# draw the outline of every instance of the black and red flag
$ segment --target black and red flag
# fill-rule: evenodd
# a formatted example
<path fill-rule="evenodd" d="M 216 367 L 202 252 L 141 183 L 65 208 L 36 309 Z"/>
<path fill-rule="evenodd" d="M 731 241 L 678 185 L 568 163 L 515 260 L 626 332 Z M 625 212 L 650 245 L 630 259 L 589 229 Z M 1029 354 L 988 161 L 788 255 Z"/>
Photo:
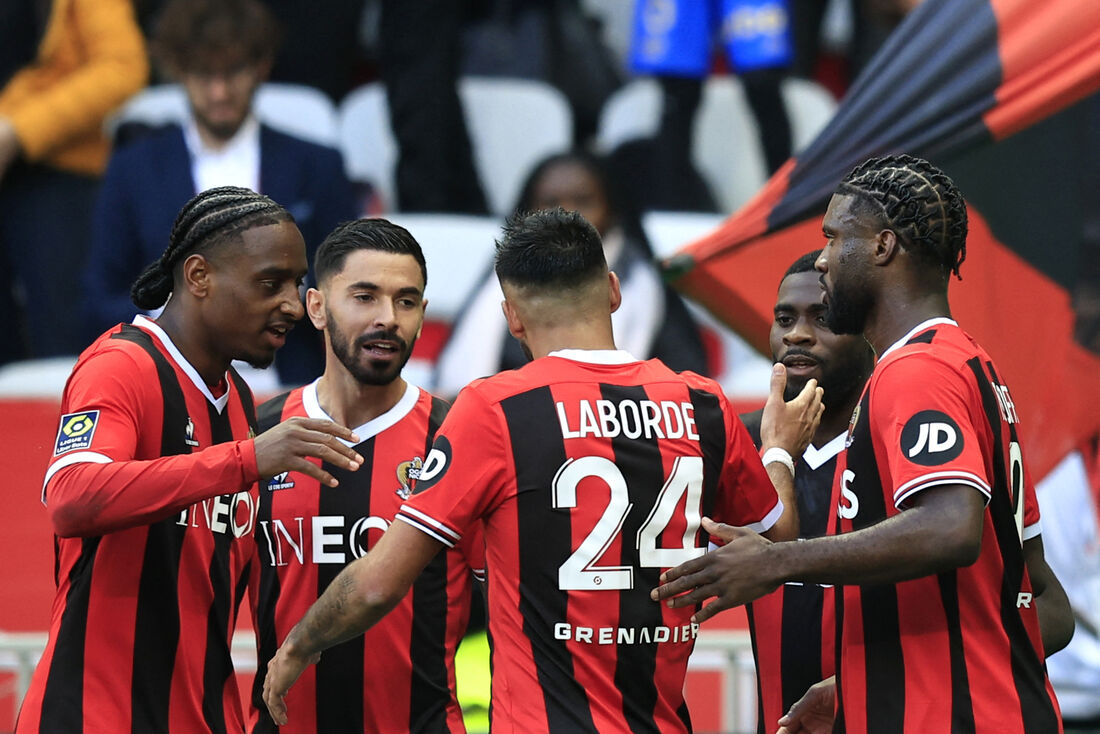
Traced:
<path fill-rule="evenodd" d="M 693 297 L 765 352 L 776 285 L 787 266 L 801 254 L 824 245 L 820 221 L 834 187 L 856 165 L 870 157 L 903 152 L 927 158 L 951 174 L 967 198 L 971 226 L 962 283 L 954 282 L 949 290 L 954 317 L 990 351 L 1018 398 L 1032 478 L 1040 479 L 1083 440 L 1100 432 L 1100 358 L 1074 342 L 1070 295 L 1083 228 L 1085 183 L 1099 162 L 1079 151 L 1100 149 L 1090 141 L 1089 106 L 1083 101 L 1100 88 L 1100 3 L 1067 0 L 927 0 L 906 18 L 850 89 L 830 123 L 807 149 L 787 162 L 752 200 L 712 233 L 680 250 L 666 265 L 675 286 Z"/>

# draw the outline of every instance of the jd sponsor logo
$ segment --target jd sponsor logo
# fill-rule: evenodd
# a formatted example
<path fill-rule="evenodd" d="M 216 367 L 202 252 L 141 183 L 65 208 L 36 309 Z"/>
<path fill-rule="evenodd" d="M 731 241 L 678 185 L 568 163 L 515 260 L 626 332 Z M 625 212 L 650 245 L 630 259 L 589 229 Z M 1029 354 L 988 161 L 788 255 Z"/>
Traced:
<path fill-rule="evenodd" d="M 903 454 L 909 461 L 924 466 L 932 466 L 944 464 L 960 456 L 963 449 L 963 438 L 958 425 L 951 417 L 940 411 L 929 410 L 916 413 L 907 422 L 902 430 L 900 443 Z"/>
<path fill-rule="evenodd" d="M 54 455 L 56 456 L 73 450 L 86 449 L 91 446 L 99 415 L 98 409 L 76 413 L 66 414 L 61 416 L 59 428 L 55 443 Z"/>
<path fill-rule="evenodd" d="M 415 494 L 434 485 L 446 472 L 450 464 L 452 450 L 448 440 L 445 436 L 438 436 L 435 441 L 431 450 L 424 462 L 419 474 L 413 494 Z"/>

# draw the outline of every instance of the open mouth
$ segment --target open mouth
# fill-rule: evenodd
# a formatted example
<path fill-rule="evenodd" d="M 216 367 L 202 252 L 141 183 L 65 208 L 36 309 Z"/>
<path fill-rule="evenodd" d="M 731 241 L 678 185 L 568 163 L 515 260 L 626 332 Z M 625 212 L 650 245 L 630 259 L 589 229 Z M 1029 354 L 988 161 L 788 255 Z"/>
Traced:
<path fill-rule="evenodd" d="M 383 359 L 388 359 L 400 353 L 401 349 L 399 344 L 395 342 L 386 340 L 372 340 L 362 344 L 363 350 L 369 354 L 372 358 Z"/>
<path fill-rule="evenodd" d="M 269 324 L 265 331 L 279 344 L 284 343 L 288 333 L 292 327 L 288 324 Z"/>
<path fill-rule="evenodd" d="M 803 354 L 791 354 L 784 357 L 781 361 L 787 367 L 789 372 L 798 373 L 804 373 L 817 369 L 820 363 L 817 359 L 811 356 Z"/>

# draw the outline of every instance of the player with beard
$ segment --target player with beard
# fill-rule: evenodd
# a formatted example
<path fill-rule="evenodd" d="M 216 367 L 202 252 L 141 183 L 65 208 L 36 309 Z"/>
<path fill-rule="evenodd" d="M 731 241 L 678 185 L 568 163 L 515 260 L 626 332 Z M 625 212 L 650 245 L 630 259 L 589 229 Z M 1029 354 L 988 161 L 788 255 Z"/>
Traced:
<path fill-rule="evenodd" d="M 827 324 L 835 334 L 863 334 L 879 358 L 851 421 L 836 480 L 837 518 L 828 537 L 774 544 L 743 528 L 713 528 L 727 543 L 718 551 L 669 571 L 655 595 L 677 608 L 717 596 L 696 618 L 705 619 L 724 608 L 755 599 L 789 581 L 844 585 L 837 594 L 838 648 L 836 680 L 817 685 L 781 721 L 781 732 L 994 732 L 1011 734 L 1060 732 L 1062 728 L 1057 702 L 1044 670 L 1044 656 L 1065 647 L 1074 624 L 1066 596 L 1043 558 L 1037 504 L 1019 442 L 1019 417 L 1009 390 L 988 354 L 949 317 L 948 283 L 965 258 L 967 219 L 964 199 L 949 177 L 926 161 L 901 155 L 869 160 L 849 173 L 832 198 L 822 224 L 827 243 L 817 263 L 828 306 Z"/>
<path fill-rule="evenodd" d="M 810 379 L 816 379 L 825 392 L 825 412 L 810 444 L 795 464 L 794 483 L 800 524 L 799 538 L 825 536 L 831 511 L 830 501 L 837 458 L 843 449 L 847 426 L 863 386 L 874 365 L 874 354 L 863 337 L 833 334 L 825 324 L 826 311 L 815 263 L 822 251 L 816 250 L 797 259 L 783 276 L 778 289 L 770 335 L 773 360 L 787 367 L 786 401 L 793 399 Z M 832 588 L 818 584 L 790 583 L 746 606 L 757 674 L 758 734 L 771 733 L 780 717 L 814 684 L 832 675 L 834 668 L 834 617 Z M 756 446 L 761 447 L 761 410 L 741 416 Z"/>
<path fill-rule="evenodd" d="M 266 402 L 258 411 L 261 431 L 298 416 L 330 420 L 353 429 L 361 441 L 353 449 L 364 457 L 364 465 L 355 476 L 327 466 L 342 479 L 337 492 L 296 471 L 279 475 L 260 490 L 256 571 L 253 580 L 260 667 L 253 693 L 253 733 L 277 730 L 260 696 L 267 662 L 295 623 L 348 562 L 365 555 L 389 525 L 410 493 L 448 404 L 402 379 L 401 372 L 421 331 L 425 308 L 426 265 L 420 246 L 407 230 L 382 219 L 362 219 L 341 224 L 320 244 L 313 268 L 318 287 L 307 290 L 306 307 L 313 324 L 325 333 L 326 370 L 316 381 Z M 481 574 L 485 546 L 478 532 L 456 548 L 437 553 L 387 620 L 363 636 L 330 649 L 289 697 L 288 705 L 295 715 L 282 732 L 464 732 L 456 697 L 453 658 L 469 617 L 472 569 Z"/>

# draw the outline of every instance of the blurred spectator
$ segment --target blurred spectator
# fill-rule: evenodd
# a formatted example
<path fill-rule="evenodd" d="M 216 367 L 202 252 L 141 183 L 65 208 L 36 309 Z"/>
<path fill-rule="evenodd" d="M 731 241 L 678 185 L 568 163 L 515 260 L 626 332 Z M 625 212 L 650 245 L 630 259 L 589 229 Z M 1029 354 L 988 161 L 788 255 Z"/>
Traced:
<path fill-rule="evenodd" d="M 473 161 L 471 147 L 457 90 L 461 31 L 465 4 L 456 0 L 381 0 L 379 37 L 381 73 L 386 89 L 392 129 L 398 144 L 399 156 L 396 174 L 397 208 L 405 212 L 443 212 L 485 214 L 488 210 Z"/>
<path fill-rule="evenodd" d="M 640 359 L 658 357 L 676 371 L 691 370 L 706 374 L 706 357 L 699 329 L 679 296 L 663 283 L 636 215 L 619 198 L 609 183 L 599 159 L 581 151 L 552 156 L 537 165 L 525 183 L 516 211 L 531 211 L 557 207 L 580 212 L 600 233 L 608 263 L 621 279 L 622 305 L 612 316 L 616 345 Z M 503 296 L 493 272 L 488 272 L 472 293 L 463 312 L 456 318 L 452 334 L 440 357 L 437 370 L 436 389 L 443 396 L 453 396 L 471 380 L 522 366 L 528 361 L 517 340 L 510 338 L 500 306 Z"/>
<path fill-rule="evenodd" d="M 92 334 L 133 318 L 136 310 L 129 299 L 130 286 L 144 267 L 162 253 L 177 211 L 197 192 L 217 186 L 237 185 L 265 193 L 290 211 L 305 238 L 310 259 L 318 244 L 339 222 L 356 217 L 354 198 L 339 152 L 281 133 L 258 122 L 252 113 L 253 95 L 270 70 L 278 32 L 270 12 L 256 0 L 171 0 L 160 14 L 152 46 L 158 62 L 185 87 L 191 114 L 183 126 L 170 125 L 139 138 L 116 151 L 109 164 L 95 209 L 91 254 L 83 283 Z M 321 335 L 304 319 L 291 333 L 275 364 L 282 384 L 301 384 L 324 368 Z"/>
<path fill-rule="evenodd" d="M 86 344 L 73 297 L 88 250 L 87 236 L 97 180 L 108 158 L 108 142 L 102 131 L 105 117 L 144 85 L 148 71 L 143 42 L 128 0 L 6 0 L 0 13 L 0 318 L 9 330 L 0 347 L 0 363 L 30 356 L 37 357 L 78 353 Z"/>
<path fill-rule="evenodd" d="M 780 83 L 793 60 L 789 0 L 639 0 L 635 7 L 635 27 L 631 64 L 634 72 L 655 75 L 661 84 L 664 102 L 659 128 L 651 150 L 650 175 L 645 179 L 652 188 L 644 209 L 713 209 L 712 198 L 684 195 L 698 189 L 691 159 L 694 119 L 702 97 L 704 81 L 711 70 L 713 41 L 719 36 L 732 70 L 738 74 L 758 126 L 767 167 L 772 173 L 790 157 L 791 145 L 790 121 L 780 92 Z"/>

